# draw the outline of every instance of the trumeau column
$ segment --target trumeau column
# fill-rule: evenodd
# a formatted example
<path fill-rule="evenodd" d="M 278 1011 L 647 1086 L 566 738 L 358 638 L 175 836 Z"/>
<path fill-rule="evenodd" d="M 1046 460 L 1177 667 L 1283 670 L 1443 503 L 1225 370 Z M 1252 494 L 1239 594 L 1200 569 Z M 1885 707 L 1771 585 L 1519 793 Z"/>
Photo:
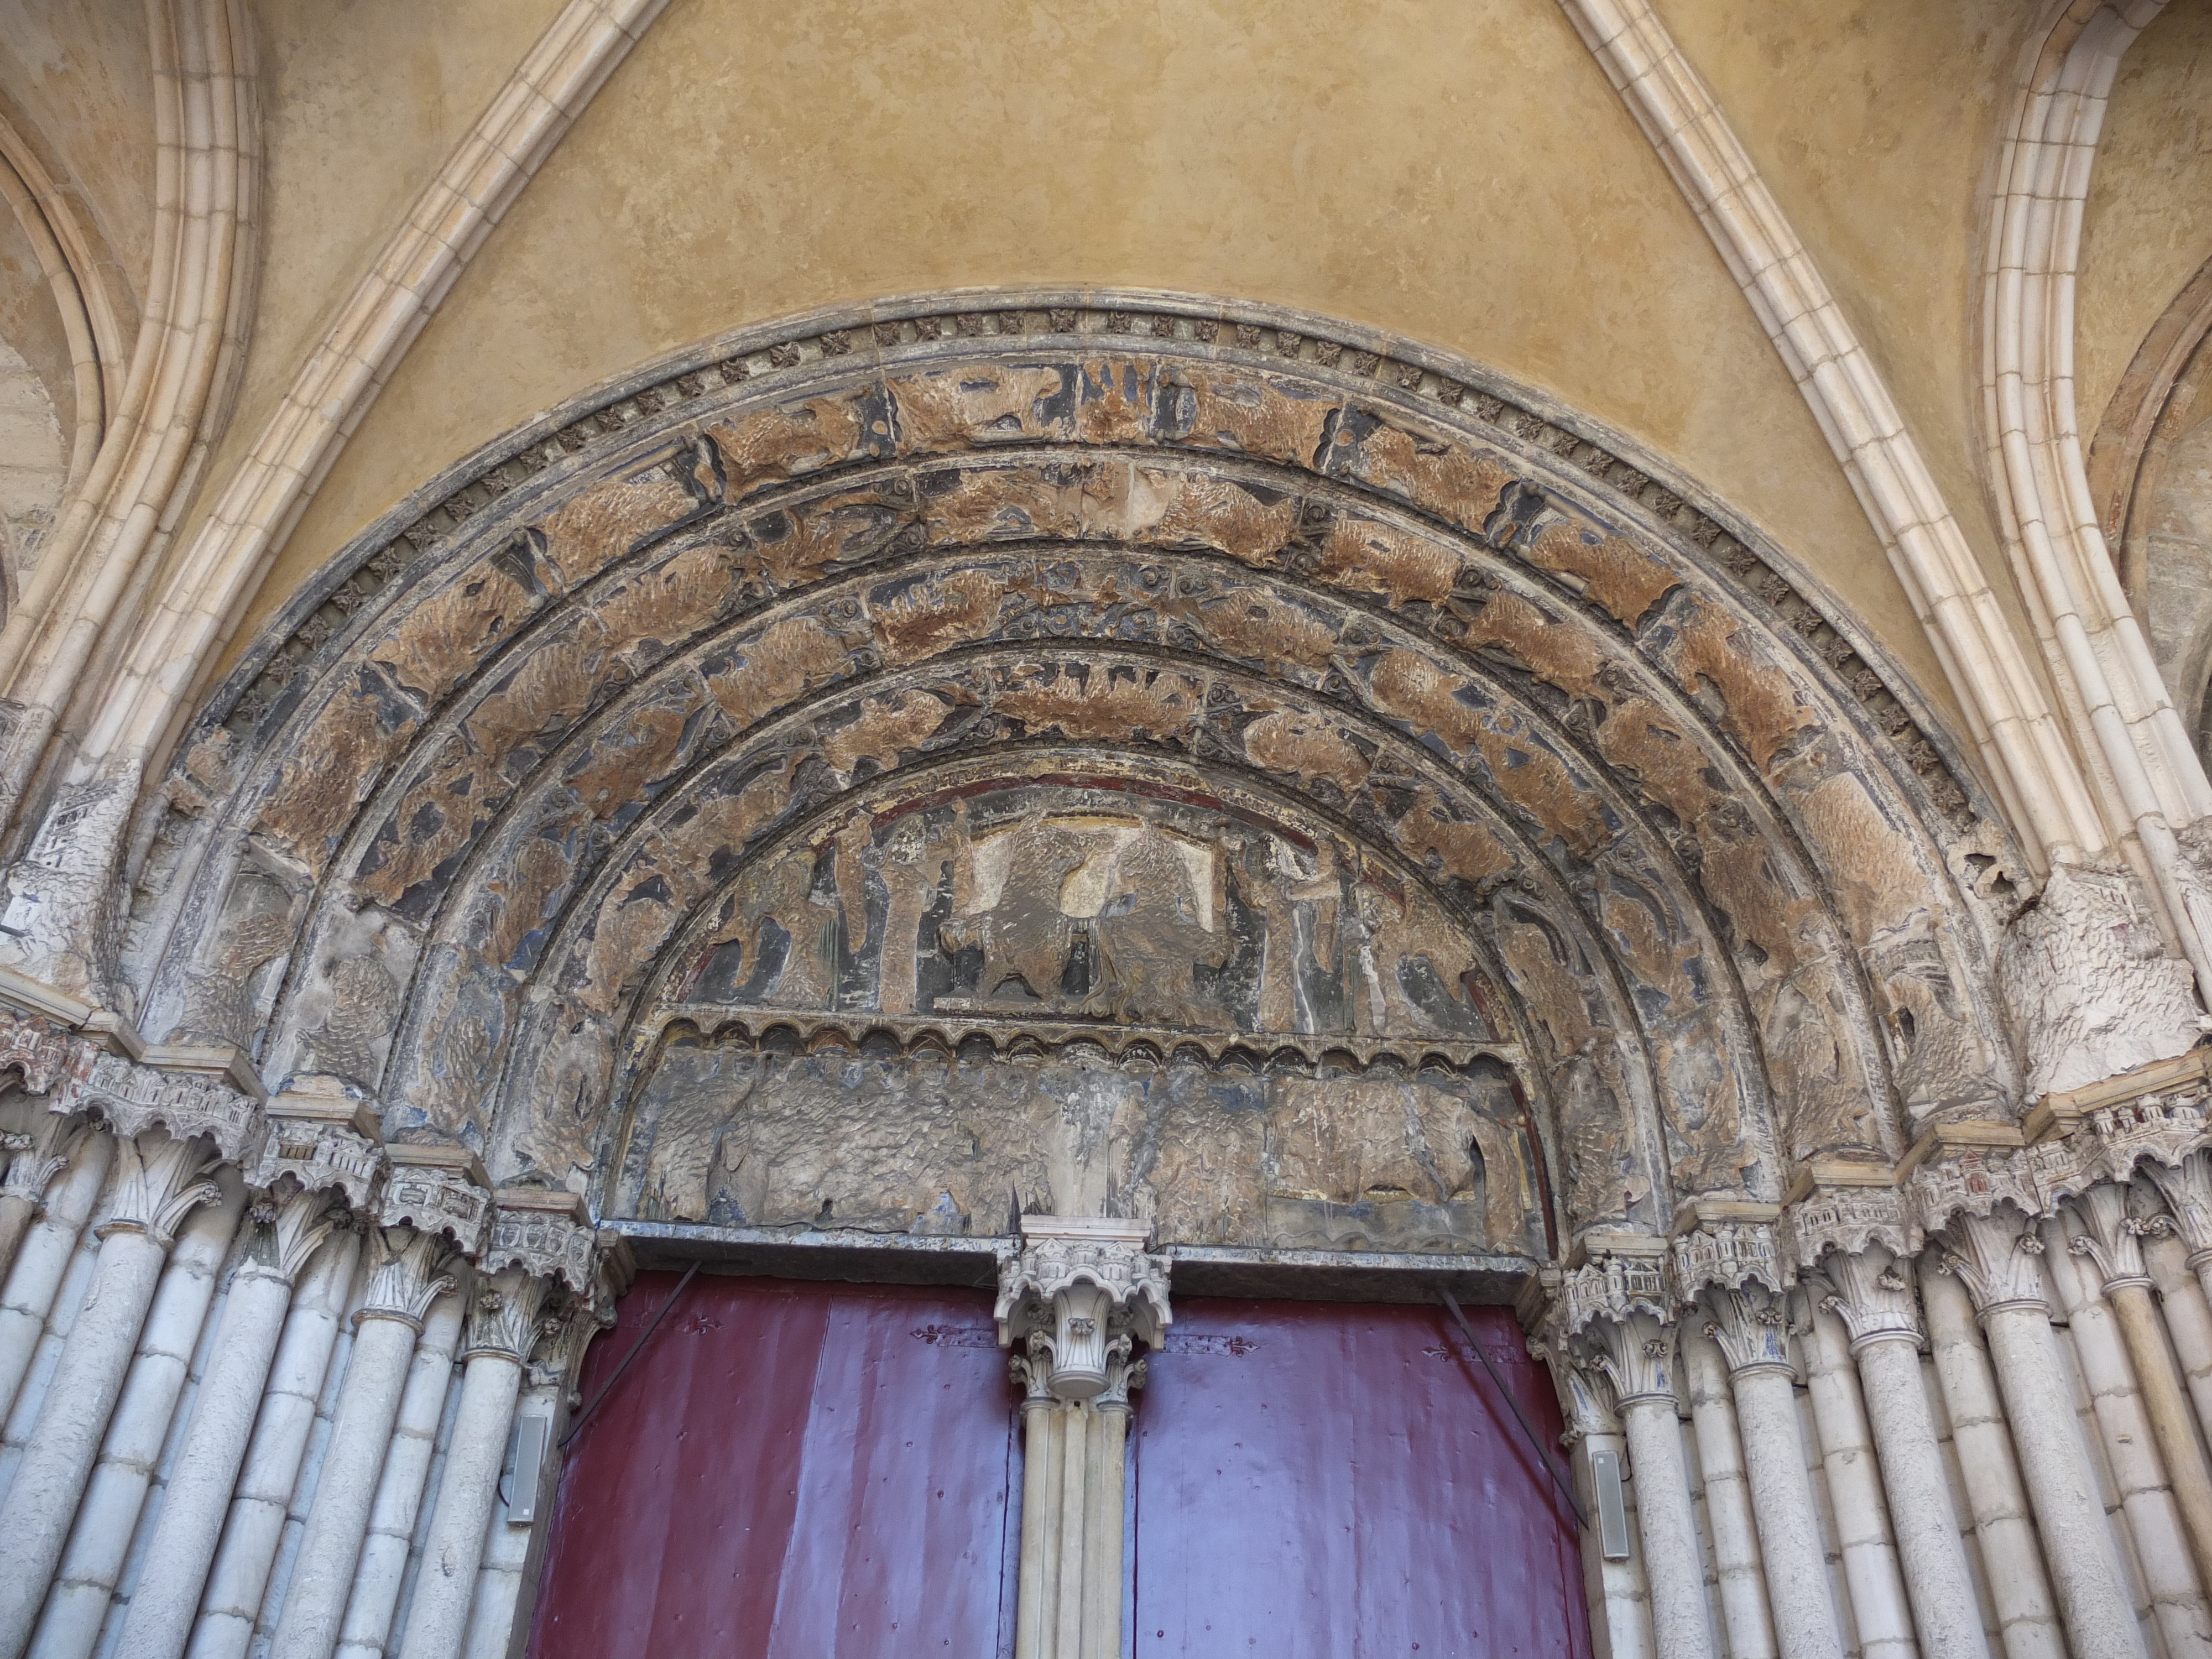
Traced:
<path fill-rule="evenodd" d="M 1844 1639 L 1831 1589 L 1795 1395 L 1784 1285 L 1769 1226 L 1724 1223 L 1692 1231 L 1674 1241 L 1672 1261 L 1677 1299 L 1692 1307 L 1701 1299 L 1709 1314 L 1700 1328 L 1718 1345 L 1729 1371 L 1778 1644 L 1784 1659 L 1843 1659 Z"/>
<path fill-rule="evenodd" d="M 2019 1207 L 2000 1197 L 1983 1213 L 1951 1214 L 1941 1249 L 1944 1263 L 1967 1289 L 1986 1334 L 2026 1485 L 2039 1530 L 2075 1659 L 2146 1659 L 2147 1649 L 2076 1419 L 2071 1389 L 2054 1345 L 2040 1263 L 2041 1242 Z"/>
<path fill-rule="evenodd" d="M 1817 1187 L 1793 1206 L 1783 1232 L 1787 1255 L 1800 1272 L 1818 1271 L 1804 1285 L 1818 1308 L 1841 1319 L 1855 1364 L 1916 1634 L 1925 1659 L 1981 1659 L 1989 1648 L 1918 1358 L 1924 1341 L 1909 1263 L 1917 1240 L 1903 1202 L 1884 1168 L 1870 1173 L 1877 1184 Z"/>
<path fill-rule="evenodd" d="M 216 1342 L 132 1595 L 114 1659 L 178 1659 L 186 1647 L 291 1307 L 295 1283 L 342 1219 L 366 1211 L 384 1161 L 366 1105 L 350 1101 L 306 1102 L 281 1096 L 268 1106 L 272 1132 L 252 1181 L 265 1196 L 252 1212 L 252 1232 L 233 1277 Z"/>
<path fill-rule="evenodd" d="M 269 1650 L 273 1659 L 330 1659 L 336 1648 L 417 1337 L 431 1303 L 457 1287 L 449 1268 L 455 1252 L 471 1256 L 480 1249 L 489 1219 L 490 1194 L 480 1164 L 461 1148 L 396 1146 L 387 1149 L 393 1167 L 378 1208 L 370 1286 L 356 1319 L 356 1334 L 335 1417 L 283 1609 Z"/>
<path fill-rule="evenodd" d="M 1674 1376 L 1676 1328 L 1662 1271 L 1664 1241 L 1620 1235 L 1588 1243 L 1600 1258 L 1563 1276 L 1558 1317 L 1560 1336 L 1573 1342 L 1589 1368 L 1605 1377 L 1613 1394 L 1636 1486 L 1638 1521 L 1657 1659 L 1711 1659 L 1716 1650 L 1705 1591 L 1704 1571 L 1680 1431 Z"/>
<path fill-rule="evenodd" d="M 2142 1238 L 2164 1218 L 2146 1221 L 2129 1215 L 2128 1188 L 2110 1181 L 2098 1182 L 2075 1198 L 2068 1208 L 2081 1231 L 2071 1235 L 2069 1249 L 2087 1261 L 2118 1324 L 2199 1579 L 2212 1585 L 2212 1469 L 2207 1468 L 2184 1385 L 2163 1329 L 2142 1251 Z"/>
<path fill-rule="evenodd" d="M 0 1508 L 0 1537 L 9 1540 L 9 1571 L 0 1574 L 0 1659 L 17 1659 L 28 1643 L 122 1389 L 178 1227 L 191 1210 L 221 1197 L 222 1188 L 208 1176 L 223 1162 L 238 1166 L 258 1152 L 263 1127 L 258 1102 L 222 1083 L 171 1075 L 82 1046 L 53 1096 L 56 1114 L 96 1112 L 114 1129 L 118 1168 L 90 1287 L 64 1345 L 12 1486 Z"/>
<path fill-rule="evenodd" d="M 1132 1390 L 1142 1383 L 1144 1362 L 1136 1347 L 1158 1345 L 1170 1320 L 1168 1259 L 1146 1252 L 1150 1223 L 1025 1215 L 1021 1250 L 1003 1266 L 995 1313 L 1000 1344 L 1013 1348 L 1013 1378 L 1024 1389 L 1024 1481 L 1015 1652 L 1018 1659 L 1117 1659 L 1121 1653 L 1125 1447 Z"/>
<path fill-rule="evenodd" d="M 462 1649 L 525 1368 L 541 1336 L 558 1331 L 557 1316 L 548 1330 L 542 1316 L 553 1311 L 548 1298 L 589 1296 L 594 1272 L 594 1236 L 580 1197 L 564 1192 L 501 1188 L 470 1323 L 461 1395 L 399 1659 L 456 1659 Z"/>

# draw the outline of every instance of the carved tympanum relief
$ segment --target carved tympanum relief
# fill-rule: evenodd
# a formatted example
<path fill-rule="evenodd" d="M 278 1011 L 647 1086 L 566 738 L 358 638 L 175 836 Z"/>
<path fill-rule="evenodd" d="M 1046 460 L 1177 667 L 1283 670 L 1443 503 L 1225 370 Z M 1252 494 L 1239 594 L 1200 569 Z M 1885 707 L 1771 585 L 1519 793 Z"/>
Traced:
<path fill-rule="evenodd" d="M 1862 648 L 1680 492 L 1460 366 L 1318 325 L 1198 305 L 995 298 L 899 307 L 722 343 L 497 447 L 440 487 L 443 506 L 372 532 L 209 711 L 176 772 L 140 933 L 162 957 L 151 1022 L 242 1017 L 191 1002 L 196 975 L 218 962 L 277 963 L 244 1014 L 272 1072 L 319 1071 L 380 1096 L 390 1132 L 479 1147 L 500 1178 L 564 1182 L 641 1210 L 788 1217 L 807 1199 L 859 1206 L 883 1225 L 999 1224 L 1002 1186 L 1187 1207 L 1191 1237 L 1321 1237 L 1344 1227 L 1269 1206 L 1366 1204 L 1370 1187 L 1437 1212 L 1394 1237 L 1534 1240 L 1523 1176 L 1542 1175 L 1566 1227 L 1661 1220 L 1692 1193 L 1778 1197 L 1792 1163 L 1828 1151 L 1890 1155 L 1929 1116 L 1984 1110 L 2015 1087 L 1988 964 L 2010 858 Z M 896 1137 L 899 1097 L 933 1067 L 1002 1109 L 1003 1134 L 943 1133 L 973 1167 L 898 1162 L 839 1191 L 760 1173 L 799 1164 L 810 1077 Z M 1299 1091 L 1357 1081 L 1343 1122 L 1403 1121 L 1389 1136 L 1335 1127 L 1341 1169 L 1298 1175 Z M 1129 1133 L 1078 1158 L 1066 1127 L 1021 1152 L 1032 1100 L 1089 1091 Z M 283 886 L 289 933 L 229 891 L 249 876 Z M 1527 1110 L 1504 1109 L 1486 1066 L 1518 1077 Z"/>

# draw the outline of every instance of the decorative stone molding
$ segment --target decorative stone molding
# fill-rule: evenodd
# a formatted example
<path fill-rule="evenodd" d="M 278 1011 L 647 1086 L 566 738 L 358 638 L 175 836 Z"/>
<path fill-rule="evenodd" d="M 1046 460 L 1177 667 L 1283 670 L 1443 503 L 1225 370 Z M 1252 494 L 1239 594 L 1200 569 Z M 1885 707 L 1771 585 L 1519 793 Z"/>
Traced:
<path fill-rule="evenodd" d="M 386 1228 L 405 1224 L 425 1234 L 447 1236 L 464 1255 L 473 1259 L 483 1248 L 492 1217 L 493 1194 L 479 1159 L 465 1148 L 457 1146 L 401 1145 L 386 1148 L 390 1166 L 378 1212 L 379 1224 Z"/>
<path fill-rule="evenodd" d="M 1920 1346 L 1924 1336 L 1916 1292 L 1900 1255 L 1877 1243 L 1856 1251 L 1832 1250 L 1819 1264 L 1826 1283 L 1816 1288 L 1820 1307 L 1838 1315 L 1849 1330 L 1854 1354 L 1879 1341 L 1904 1340 Z"/>
<path fill-rule="evenodd" d="M 540 1319 L 551 1286 L 547 1279 L 523 1268 L 511 1268 L 481 1279 L 470 1315 L 467 1344 L 462 1356 L 465 1360 L 483 1352 L 507 1358 L 519 1365 L 526 1364 L 542 1337 L 558 1332 L 562 1321 Z"/>
<path fill-rule="evenodd" d="M 168 1135 L 148 1146 L 143 1135 L 118 1135 L 118 1166 L 110 1214 L 95 1231 L 101 1240 L 123 1231 L 143 1232 L 166 1250 L 173 1242 L 176 1228 L 193 1207 L 221 1199 L 220 1185 L 207 1176 L 219 1161 L 198 1139 Z"/>
<path fill-rule="evenodd" d="M 2126 1186 L 2108 1182 L 2100 1183 L 2075 1196 L 2067 1209 L 2081 1231 L 2071 1233 L 2068 1247 L 2070 1254 L 2092 1261 L 2107 1293 L 2129 1284 L 2150 1289 L 2153 1283 L 2145 1267 L 2141 1239 L 2157 1230 L 2157 1221 L 2136 1218 L 2128 1213 L 2129 1190 Z"/>
<path fill-rule="evenodd" d="M 592 1292 L 596 1268 L 596 1238 L 580 1196 L 566 1192 L 530 1188 L 499 1188 L 489 1240 L 478 1261 L 479 1270 L 489 1276 L 515 1268 L 537 1279 L 560 1283 L 580 1297 Z"/>
<path fill-rule="evenodd" d="M 2199 1147 L 2171 1164 L 2148 1162 L 2141 1167 L 2165 1200 L 2175 1230 L 2190 1249 L 2189 1265 L 2200 1272 L 2212 1259 L 2212 1151 Z"/>
<path fill-rule="evenodd" d="M 291 1285 L 314 1254 L 338 1227 L 343 1212 L 338 1207 L 342 1189 L 299 1186 L 260 1200 L 248 1212 L 251 1231 L 240 1271 L 262 1273 Z"/>
<path fill-rule="evenodd" d="M 2045 1248 L 2029 1218 L 2019 1209 L 2003 1210 L 1993 1206 L 1984 1213 L 1962 1212 L 1954 1217 L 1939 1244 L 1941 1270 L 1956 1275 L 1968 1291 L 1980 1316 L 2014 1307 L 2047 1310 L 2048 1304 L 2039 1258 Z"/>
<path fill-rule="evenodd" d="M 158 1125 L 179 1139 L 205 1138 L 226 1161 L 243 1167 L 253 1162 L 260 1148 L 264 1126 L 259 1101 L 225 1082 L 207 1075 L 174 1073 L 100 1051 L 88 1043 L 81 1047 L 52 1095 L 51 1109 L 57 1114 L 84 1113 L 102 1118 L 119 1139 L 129 1139 Z"/>
<path fill-rule="evenodd" d="M 1023 1247 L 1003 1265 L 994 1314 L 1001 1346 L 1022 1345 L 1014 1362 L 1017 1377 L 1036 1396 L 1042 1371 L 1043 1390 L 1060 1401 L 1097 1401 L 1115 1394 L 1126 1405 L 1127 1389 L 1142 1380 L 1130 1374 L 1135 1341 L 1156 1346 L 1170 1322 L 1168 1257 L 1146 1252 L 1150 1223 L 1025 1215 L 1023 1218 Z"/>
<path fill-rule="evenodd" d="M 1672 1320 L 1675 1307 L 1665 1279 L 1663 1241 L 1638 1236 L 1594 1235 L 1585 1239 L 1583 1249 L 1596 1259 L 1562 1274 L 1555 1312 L 1556 1325 L 1564 1336 L 1576 1336 L 1597 1320 L 1620 1321 L 1639 1312 L 1663 1322 Z"/>
<path fill-rule="evenodd" d="M 440 1296 L 454 1291 L 457 1281 L 447 1269 L 453 1260 L 449 1244 L 441 1235 L 405 1225 L 386 1225 L 371 1229 L 372 1269 L 368 1286 L 355 1322 L 385 1318 L 407 1324 L 419 1334 L 431 1304 Z"/>

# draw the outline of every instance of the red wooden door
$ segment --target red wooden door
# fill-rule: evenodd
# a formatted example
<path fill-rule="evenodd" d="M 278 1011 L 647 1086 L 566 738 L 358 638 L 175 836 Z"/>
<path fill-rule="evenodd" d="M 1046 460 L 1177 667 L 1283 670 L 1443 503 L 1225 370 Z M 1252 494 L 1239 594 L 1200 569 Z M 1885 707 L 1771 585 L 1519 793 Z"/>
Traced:
<path fill-rule="evenodd" d="M 1137 1659 L 1263 1654 L 1270 1659 L 1344 1659 L 1419 1653 L 1425 1659 L 1587 1658 L 1590 1646 L 1574 1523 L 1522 1433 L 1441 1309 L 1178 1299 L 1166 1350 L 1152 1357 L 1135 1413 L 1133 1652 Z M 1468 1310 L 1487 1352 L 1541 1436 L 1554 1440 L 1562 1427 L 1555 1395 L 1507 1312 Z"/>
<path fill-rule="evenodd" d="M 1015 1465 L 1012 1395 L 983 1292 L 801 1283 L 702 1275 L 573 1446 L 564 1468 L 530 1650 L 535 1659 L 867 1659 L 942 1653 L 982 1659 L 1000 1652 L 1017 1554 L 1006 1503 Z M 624 1297 L 618 1328 L 595 1343 L 580 1388 L 588 1401 L 667 1298 L 678 1276 L 649 1273 Z"/>

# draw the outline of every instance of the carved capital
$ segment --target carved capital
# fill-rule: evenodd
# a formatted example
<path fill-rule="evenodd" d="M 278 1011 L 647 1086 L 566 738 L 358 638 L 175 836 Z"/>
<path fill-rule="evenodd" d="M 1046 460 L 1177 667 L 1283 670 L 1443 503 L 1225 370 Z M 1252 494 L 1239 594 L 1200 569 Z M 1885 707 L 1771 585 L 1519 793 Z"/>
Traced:
<path fill-rule="evenodd" d="M 87 1043 L 81 1045 L 53 1092 L 50 1109 L 56 1114 L 83 1113 L 103 1120 L 120 1140 L 160 1126 L 179 1139 L 206 1139 L 223 1160 L 246 1168 L 258 1155 L 264 1127 L 259 1101 L 213 1076 L 189 1072 L 173 1072 L 137 1063 Z"/>
<path fill-rule="evenodd" d="M 337 1225 L 338 1194 L 328 1188 L 304 1188 L 294 1184 L 257 1202 L 248 1214 L 252 1228 L 241 1270 L 292 1282 Z"/>
<path fill-rule="evenodd" d="M 0 1006 L 0 1077 L 13 1070 L 20 1076 L 27 1093 L 49 1095 L 68 1071 L 77 1048 L 94 1049 L 95 1046 L 40 1017 Z"/>
<path fill-rule="evenodd" d="M 1666 1283 L 1662 1241 L 1638 1238 L 1635 1251 L 1594 1247 L 1592 1261 L 1562 1275 L 1553 1318 L 1561 1335 L 1572 1337 L 1596 1320 L 1621 1321 L 1632 1313 L 1644 1312 L 1663 1322 L 1672 1320 L 1675 1304 Z"/>
<path fill-rule="evenodd" d="M 1778 1246 L 1786 1261 L 1797 1269 L 1812 1269 L 1829 1250 L 1851 1255 L 1875 1246 L 1899 1257 L 1916 1255 L 1922 1240 L 1904 1194 L 1893 1185 L 1817 1187 L 1787 1208 L 1777 1225 Z"/>
<path fill-rule="evenodd" d="M 1702 1328 L 1719 1346 L 1732 1376 L 1762 1370 L 1792 1371 L 1788 1352 L 1788 1320 L 1784 1292 L 1758 1283 L 1748 1283 L 1740 1288 L 1709 1287 L 1705 1298 L 1711 1314 Z"/>
<path fill-rule="evenodd" d="M 616 1297 L 603 1281 L 589 1297 L 568 1298 L 565 1310 L 540 1320 L 541 1338 L 526 1369 L 526 1382 L 532 1388 L 556 1388 L 574 1378 L 590 1341 L 603 1332 L 612 1329 L 617 1322 Z"/>
<path fill-rule="evenodd" d="M 0 1151 L 7 1159 L 6 1175 L 0 1182 L 0 1194 L 21 1199 L 30 1206 L 34 1215 L 43 1207 L 46 1192 L 56 1175 L 64 1167 L 85 1127 L 81 1120 L 47 1114 L 30 1133 L 0 1134 Z"/>
<path fill-rule="evenodd" d="M 310 1093 L 289 1088 L 269 1102 L 265 1112 L 270 1132 L 249 1179 L 257 1188 L 273 1193 L 287 1177 L 302 1191 L 335 1191 L 355 1211 L 368 1214 L 386 1160 L 367 1103 L 337 1093 Z"/>
<path fill-rule="evenodd" d="M 1590 1369 L 1603 1377 L 1621 1407 L 1641 1401 L 1662 1399 L 1671 1407 L 1674 1402 L 1674 1382 L 1676 1327 L 1640 1310 L 1619 1317 L 1599 1317 L 1583 1326 L 1578 1337 Z"/>
<path fill-rule="evenodd" d="M 137 1136 L 118 1137 L 118 1171 L 110 1215 L 94 1231 L 103 1240 L 120 1231 L 142 1231 L 166 1250 L 173 1242 L 175 1231 L 191 1209 L 221 1198 L 221 1187 L 207 1176 L 221 1162 L 203 1139 L 179 1138 L 154 1128 Z"/>
<path fill-rule="evenodd" d="M 356 1316 L 356 1323 L 378 1318 L 397 1320 L 420 1332 L 432 1302 L 457 1287 L 448 1268 L 453 1260 L 450 1246 L 443 1237 L 405 1225 L 376 1227 L 371 1230 L 372 1271 L 364 1304 Z"/>
<path fill-rule="evenodd" d="M 1967 1290 L 1980 1316 L 2011 1308 L 2030 1308 L 2048 1313 L 2048 1305 L 2038 1258 L 2045 1249 L 2030 1218 L 2020 1210 L 2009 1207 L 1979 1215 L 1961 1213 L 1954 1217 L 1940 1245 L 1942 1270 L 1956 1274 Z"/>
<path fill-rule="evenodd" d="M 1819 1297 L 1820 1306 L 1838 1315 L 1849 1331 L 1854 1354 L 1877 1342 L 1904 1340 L 1918 1347 L 1923 1336 L 1915 1289 L 1901 1256 L 1876 1243 L 1856 1252 L 1831 1251 L 1820 1265 L 1826 1283 Z"/>
<path fill-rule="evenodd" d="M 2176 1231 L 2190 1249 L 2192 1268 L 2212 1258 L 2212 1152 L 2202 1148 L 2191 1152 L 2171 1165 L 2153 1162 L 2145 1164 L 2143 1170 L 2166 1202 Z"/>
<path fill-rule="evenodd" d="M 1618 1435 L 1621 1429 L 1608 1401 L 1609 1386 L 1565 1344 L 1533 1338 L 1528 1344 L 1530 1354 L 1549 1365 L 1561 1404 L 1565 1425 L 1560 1442 L 1568 1447 L 1592 1435 Z"/>
<path fill-rule="evenodd" d="M 1710 1286 L 1731 1291 L 1758 1285 L 1777 1292 L 1786 1290 L 1790 1277 L 1778 1249 L 1775 1229 L 1763 1224 L 1723 1223 L 1702 1226 L 1676 1237 L 1670 1245 L 1669 1259 L 1674 1304 L 1679 1307 L 1693 1306 Z"/>
<path fill-rule="evenodd" d="M 2075 1196 L 2067 1206 L 2069 1253 L 2093 1262 L 2106 1293 L 2130 1285 L 2149 1288 L 2152 1283 L 2143 1261 L 2142 1240 L 2155 1225 L 2128 1215 L 2128 1188 L 2110 1181 L 2101 1182 Z"/>
<path fill-rule="evenodd" d="M 1001 1346 L 1021 1344 L 1019 1382 L 1034 1389 L 1036 1367 L 1049 1363 L 1044 1383 L 1054 1399 L 1126 1404 L 1136 1342 L 1157 1346 L 1172 1317 L 1169 1302 L 1169 1260 L 1145 1250 L 1149 1224 L 1047 1217 L 1024 1217 L 1023 1248 L 1003 1266 L 995 1315 Z"/>
<path fill-rule="evenodd" d="M 1912 1173 L 1908 1190 L 1910 1202 L 1921 1227 L 1930 1234 L 1940 1231 L 1956 1216 L 1986 1217 L 2008 1204 L 2027 1215 L 2040 1214 L 2044 1206 L 2036 1186 L 2014 1153 L 2002 1150 L 1966 1147 L 1940 1161 L 1923 1164 Z"/>
<path fill-rule="evenodd" d="M 504 1188 L 498 1192 L 489 1237 L 478 1264 L 483 1273 L 495 1275 L 512 1267 L 548 1281 L 557 1281 L 575 1295 L 586 1295 L 592 1288 L 596 1263 L 596 1237 L 580 1199 L 573 1194 Z"/>
<path fill-rule="evenodd" d="M 543 1318 L 551 1285 L 546 1279 L 520 1268 L 510 1268 L 480 1279 L 471 1315 L 464 1358 L 487 1354 L 508 1359 L 519 1366 L 526 1364 L 542 1337 L 559 1331 L 561 1320 Z"/>
<path fill-rule="evenodd" d="M 378 1210 L 378 1222 L 385 1227 L 408 1225 L 424 1234 L 442 1234 L 463 1254 L 472 1260 L 483 1248 L 492 1216 L 493 1195 L 479 1162 L 463 1147 L 398 1146 L 386 1149 L 391 1166 Z"/>

